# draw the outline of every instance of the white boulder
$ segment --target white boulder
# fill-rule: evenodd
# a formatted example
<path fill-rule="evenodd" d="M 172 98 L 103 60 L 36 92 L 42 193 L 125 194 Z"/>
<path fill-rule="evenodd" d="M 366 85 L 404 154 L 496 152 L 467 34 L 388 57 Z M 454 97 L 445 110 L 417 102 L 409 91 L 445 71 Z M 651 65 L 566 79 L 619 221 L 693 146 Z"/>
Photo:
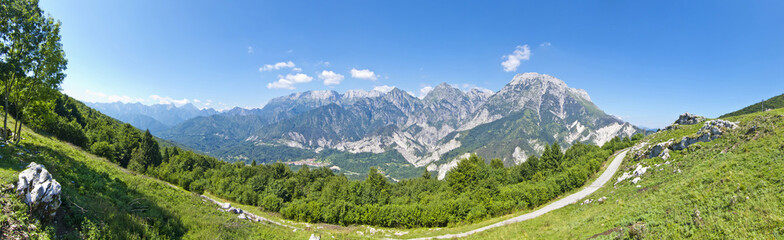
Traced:
<path fill-rule="evenodd" d="M 618 177 L 616 183 L 614 184 L 617 184 L 624 180 L 628 179 L 629 178 L 633 176 L 628 173 L 629 172 L 624 172 L 622 176 Z"/>
<path fill-rule="evenodd" d="M 643 167 L 642 165 L 638 165 L 636 169 L 634 170 L 632 175 L 635 176 L 641 176 L 646 172 L 649 167 Z"/>
<path fill-rule="evenodd" d="M 45 217 L 54 217 L 58 208 L 61 204 L 61 186 L 57 181 L 53 179 L 51 174 L 46 170 L 44 166 L 33 162 L 28 165 L 26 170 L 22 171 L 18 177 L 17 190 L 17 194 L 24 197 L 25 203 L 27 203 L 33 213 Z"/>
<path fill-rule="evenodd" d="M 640 180 L 641 182 L 641 178 L 639 177 L 637 177 L 633 179 L 632 182 L 633 184 L 637 184 Z"/>

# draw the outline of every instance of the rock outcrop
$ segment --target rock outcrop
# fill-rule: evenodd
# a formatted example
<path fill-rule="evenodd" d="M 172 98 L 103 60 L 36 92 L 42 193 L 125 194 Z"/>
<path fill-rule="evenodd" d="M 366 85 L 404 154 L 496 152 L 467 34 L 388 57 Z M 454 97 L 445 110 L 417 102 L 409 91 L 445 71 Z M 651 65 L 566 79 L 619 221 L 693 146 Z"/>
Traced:
<path fill-rule="evenodd" d="M 22 171 L 18 177 L 17 189 L 16 190 L 18 195 L 24 197 L 24 201 L 28 204 L 33 214 L 45 218 L 53 218 L 61 203 L 60 195 L 61 193 L 61 186 L 43 166 L 34 162 L 28 165 L 26 170 Z"/>
<path fill-rule="evenodd" d="M 679 119 L 675 121 L 675 124 L 684 125 L 691 125 L 696 124 L 706 119 L 702 116 L 698 116 L 687 112 L 679 116 Z"/>
<path fill-rule="evenodd" d="M 635 158 L 636 159 L 660 157 L 666 161 L 670 156 L 670 150 L 682 150 L 693 144 L 700 142 L 709 142 L 716 139 L 728 130 L 737 128 L 736 123 L 720 119 L 706 121 L 703 126 L 694 134 L 690 136 L 683 136 L 680 141 L 675 142 L 673 139 L 647 147 L 647 143 L 642 143 L 632 148 Z M 673 126 L 677 126 L 679 122 L 686 123 L 690 123 L 696 121 L 701 121 L 701 117 L 686 113 L 686 114 L 680 116 L 677 122 L 674 124 L 667 128 L 671 130 Z"/>
<path fill-rule="evenodd" d="M 672 144 L 674 140 L 675 139 L 671 139 L 666 142 L 664 142 L 657 144 L 652 147 L 651 148 L 648 155 L 648 158 L 651 158 L 661 156 Z"/>
<path fill-rule="evenodd" d="M 679 142 L 669 147 L 673 150 L 679 150 L 686 149 L 688 146 L 698 142 L 708 142 L 714 140 L 723 134 L 727 130 L 736 128 L 738 124 L 724 120 L 719 119 L 706 122 L 704 126 L 699 129 L 695 136 L 686 136 L 682 138 Z"/>

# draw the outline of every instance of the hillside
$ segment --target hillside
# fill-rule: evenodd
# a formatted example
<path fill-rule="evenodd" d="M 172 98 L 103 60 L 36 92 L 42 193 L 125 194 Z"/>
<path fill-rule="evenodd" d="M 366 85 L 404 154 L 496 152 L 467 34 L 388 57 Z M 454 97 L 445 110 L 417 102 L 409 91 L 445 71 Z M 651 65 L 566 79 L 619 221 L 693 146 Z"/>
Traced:
<path fill-rule="evenodd" d="M 584 90 L 570 88 L 561 80 L 545 74 L 525 73 L 516 76 L 497 93 L 475 89 L 463 91 L 444 83 L 437 86 L 421 99 L 399 89 L 393 89 L 388 92 L 352 90 L 342 94 L 332 91 L 308 91 L 274 99 L 261 109 L 243 111 L 237 109 L 220 114 L 188 120 L 164 132 L 160 136 L 230 162 L 236 161 L 265 163 L 311 159 L 342 169 L 349 169 L 354 166 L 344 164 L 353 160 L 335 162 L 336 156 L 350 156 L 358 154 L 375 159 L 367 166 L 375 166 L 396 178 L 411 178 L 417 175 L 416 168 L 424 168 L 437 173 L 440 179 L 462 157 L 474 152 L 487 159 L 499 158 L 508 166 L 521 163 L 529 156 L 541 155 L 545 145 L 557 141 L 567 147 L 578 142 L 601 145 L 616 136 L 627 137 L 637 133 L 639 129 L 600 110 Z M 390 162 L 396 167 L 387 167 Z"/>
<path fill-rule="evenodd" d="M 722 115 L 720 118 L 724 118 L 728 117 L 735 116 L 752 113 L 759 112 L 769 109 L 775 109 L 784 107 L 784 94 L 767 99 L 761 102 L 753 104 L 736 111 Z"/>
<path fill-rule="evenodd" d="M 209 238 L 236 239 L 252 236 L 262 239 L 277 239 L 306 238 L 311 234 L 302 232 L 294 232 L 286 228 L 263 224 L 254 224 L 240 220 L 233 214 L 217 211 L 214 204 L 205 202 L 197 195 L 152 178 L 126 170 L 115 164 L 84 151 L 70 144 L 35 133 L 25 128 L 22 135 L 25 139 L 19 147 L 3 144 L 0 148 L 0 177 L 2 185 L 16 183 L 16 176 L 30 162 L 42 163 L 62 185 L 63 202 L 54 223 L 27 220 L 26 206 L 18 200 L 10 190 L 3 190 L 0 200 L 4 205 L 4 213 L 11 218 L 3 217 L 0 221 L 0 227 L 7 230 L 10 224 L 16 224 L 18 234 L 46 236 L 68 239 L 87 238 L 91 236 L 95 239 L 199 239 Z"/>
<path fill-rule="evenodd" d="M 688 238 L 703 239 L 765 239 L 780 238 L 784 232 L 784 194 L 784 185 L 780 183 L 784 176 L 784 109 L 736 116 L 726 119 L 740 123 L 737 128 L 710 142 L 697 143 L 684 150 L 670 152 L 671 157 L 665 161 L 659 157 L 635 161 L 630 153 L 615 178 L 636 169 L 638 164 L 650 167 L 637 184 L 631 183 L 629 178 L 613 186 L 609 184 L 592 195 L 588 199 L 608 198 L 604 203 L 574 204 L 532 220 L 483 232 L 469 237 L 471 239 L 584 239 L 588 238 L 613 239 L 617 236 L 672 239 Z M 641 141 L 653 144 L 692 135 L 702 127 L 701 124 L 682 126 L 678 129 L 662 131 L 646 137 Z"/>

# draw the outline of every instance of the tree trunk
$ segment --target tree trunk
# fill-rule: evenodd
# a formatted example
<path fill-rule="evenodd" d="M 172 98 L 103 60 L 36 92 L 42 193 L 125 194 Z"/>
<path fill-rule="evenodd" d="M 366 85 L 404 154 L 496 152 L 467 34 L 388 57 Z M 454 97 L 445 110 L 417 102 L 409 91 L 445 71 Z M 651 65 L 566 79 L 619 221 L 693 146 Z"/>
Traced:
<path fill-rule="evenodd" d="M 22 123 L 21 118 L 19 115 L 18 110 L 17 112 L 16 123 L 17 123 L 14 130 L 16 132 L 14 136 L 15 140 L 15 144 L 17 144 L 21 141 L 21 137 Z"/>
<path fill-rule="evenodd" d="M 7 125 L 7 119 L 9 108 L 10 89 L 13 84 L 15 77 L 15 73 L 12 73 L 11 79 L 10 79 L 6 82 L 6 86 L 4 94 L 5 96 L 5 100 L 4 119 L 3 128 L 2 130 L 3 134 L 2 139 L 3 137 L 3 141 L 8 141 L 7 136 L 8 136 Z"/>

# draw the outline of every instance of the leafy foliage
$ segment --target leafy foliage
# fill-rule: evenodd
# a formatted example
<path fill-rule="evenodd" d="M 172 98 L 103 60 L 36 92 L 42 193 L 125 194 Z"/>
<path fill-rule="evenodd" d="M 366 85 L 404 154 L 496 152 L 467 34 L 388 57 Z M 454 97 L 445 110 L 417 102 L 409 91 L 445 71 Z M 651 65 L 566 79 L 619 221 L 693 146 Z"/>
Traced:
<path fill-rule="evenodd" d="M 475 221 L 512 212 L 517 210 L 534 208 L 563 193 L 581 186 L 621 144 L 604 148 L 577 143 L 563 153 L 555 142 L 541 158 L 531 157 L 529 161 L 520 165 L 505 168 L 498 158 L 488 164 L 475 154 L 461 161 L 456 168 L 448 173 L 445 182 L 430 178 L 429 172 L 425 172 L 420 178 L 407 179 L 394 183 L 388 181 L 378 169 L 371 167 L 364 181 L 351 181 L 344 175 L 337 175 L 327 168 L 311 169 L 305 166 L 296 171 L 281 163 L 265 164 L 250 166 L 244 164 L 223 162 L 214 158 L 175 148 L 164 149 L 168 156 L 160 166 L 148 168 L 148 173 L 192 191 L 211 193 L 239 203 L 258 206 L 267 211 L 278 211 L 283 217 L 298 221 L 321 222 L 343 225 L 362 224 L 391 227 L 426 227 L 445 226 Z M 631 144 L 631 139 L 620 140 L 624 146 Z"/>

